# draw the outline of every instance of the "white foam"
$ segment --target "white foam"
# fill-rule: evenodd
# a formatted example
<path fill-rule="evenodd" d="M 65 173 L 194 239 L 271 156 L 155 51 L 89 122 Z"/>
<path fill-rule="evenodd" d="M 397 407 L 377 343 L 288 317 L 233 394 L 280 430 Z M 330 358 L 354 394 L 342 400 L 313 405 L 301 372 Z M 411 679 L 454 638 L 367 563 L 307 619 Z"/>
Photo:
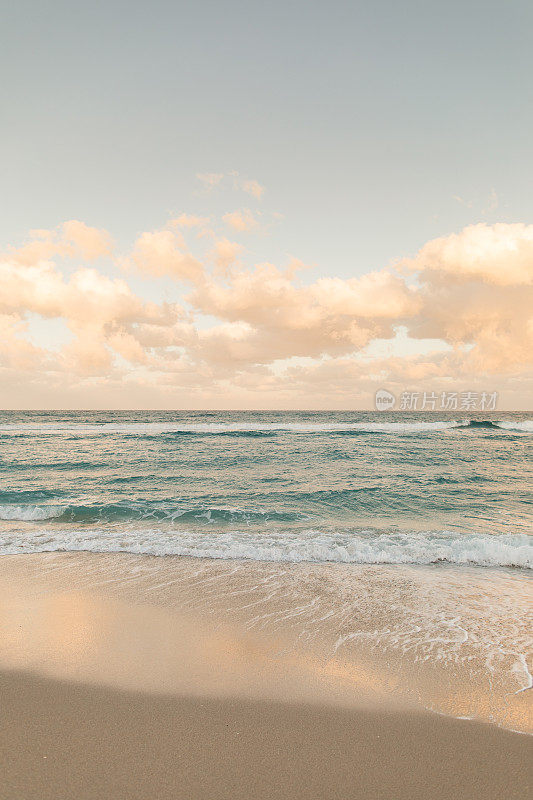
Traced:
<path fill-rule="evenodd" d="M 5 554 L 57 551 L 123 552 L 163 556 L 174 555 L 224 559 L 244 559 L 280 562 L 331 562 L 361 564 L 430 564 L 445 562 L 452 564 L 533 569 L 533 537 L 523 534 L 476 535 L 452 532 L 426 533 L 417 532 L 388 534 L 360 533 L 333 534 L 314 530 L 302 531 L 297 533 L 279 532 L 208 532 L 128 529 L 120 531 L 115 529 L 106 531 L 60 530 L 32 531 L 16 538 L 11 534 L 0 535 L 0 553 Z"/>
<path fill-rule="evenodd" d="M 349 432 L 354 431 L 384 433 L 406 433 L 435 432 L 465 427 L 471 423 L 469 419 L 456 420 L 368 422 L 364 421 L 331 423 L 323 422 L 251 422 L 241 421 L 233 423 L 151 422 L 105 423 L 99 425 L 87 423 L 57 422 L 53 423 L 6 423 L 0 425 L 0 435 L 40 434 L 73 435 L 107 435 L 112 434 L 153 435 L 169 433 L 199 434 L 250 433 L 267 433 L 284 432 L 307 433 Z M 533 433 L 533 421 L 502 420 L 493 422 L 499 429 Z"/>
<path fill-rule="evenodd" d="M 63 423 L 50 423 L 38 424 L 28 423 L 18 424 L 14 423 L 0 425 L 0 434 L 7 435 L 11 434 L 16 435 L 21 433 L 90 435 L 119 433 L 131 434 L 186 433 L 195 434 L 291 432 L 310 433 L 345 432 L 353 431 L 391 433 L 428 432 L 451 429 L 468 425 L 468 420 L 458 421 L 442 420 L 429 422 L 423 421 L 389 422 L 317 423 L 265 422 L 257 423 L 247 422 L 225 423 L 105 423 L 100 425 Z"/>
<path fill-rule="evenodd" d="M 505 430 L 512 430 L 528 432 L 533 433 L 533 420 L 517 421 L 511 421 L 505 420 L 503 421 L 493 422 L 496 426 Z"/>
<path fill-rule="evenodd" d="M 43 506 L 29 505 L 25 506 L 5 505 L 0 505 L 0 520 L 11 521 L 41 521 L 60 516 L 63 510 L 62 508 L 55 506 Z"/>

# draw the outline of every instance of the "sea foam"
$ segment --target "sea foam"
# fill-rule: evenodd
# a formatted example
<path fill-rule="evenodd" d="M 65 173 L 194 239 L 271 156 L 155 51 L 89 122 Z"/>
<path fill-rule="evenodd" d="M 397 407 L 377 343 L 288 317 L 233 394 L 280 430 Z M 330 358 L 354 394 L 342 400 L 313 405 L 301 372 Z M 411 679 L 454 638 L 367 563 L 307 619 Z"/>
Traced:
<path fill-rule="evenodd" d="M 47 506 L 27 505 L 23 506 L 9 505 L 0 505 L 0 520 L 9 521 L 41 521 L 55 518 L 61 516 L 63 509 L 58 506 Z"/>
<path fill-rule="evenodd" d="M 0 436 L 17 436 L 26 434 L 90 436 L 105 435 L 136 435 L 197 434 L 203 435 L 271 433 L 300 433 L 309 434 L 357 432 L 392 434 L 423 433 L 431 433 L 463 428 L 484 426 L 488 428 L 533 433 L 533 420 L 521 421 L 508 420 L 494 421 L 484 421 L 465 419 L 458 420 L 359 422 L 318 423 L 308 422 L 263 422 L 187 423 L 155 422 L 103 423 L 99 424 L 63 422 L 47 423 L 5 423 L 0 425 Z"/>
<path fill-rule="evenodd" d="M 0 554 L 60 551 L 121 552 L 162 556 L 178 555 L 220 559 L 244 559 L 275 562 L 333 562 L 349 564 L 435 564 L 439 563 L 491 567 L 515 567 L 533 570 L 533 538 L 525 534 L 507 534 L 479 535 L 450 532 L 379 533 L 367 532 L 336 534 L 314 530 L 287 533 L 233 532 L 213 532 L 146 530 L 49 530 L 26 531 L 24 536 L 0 535 Z"/>

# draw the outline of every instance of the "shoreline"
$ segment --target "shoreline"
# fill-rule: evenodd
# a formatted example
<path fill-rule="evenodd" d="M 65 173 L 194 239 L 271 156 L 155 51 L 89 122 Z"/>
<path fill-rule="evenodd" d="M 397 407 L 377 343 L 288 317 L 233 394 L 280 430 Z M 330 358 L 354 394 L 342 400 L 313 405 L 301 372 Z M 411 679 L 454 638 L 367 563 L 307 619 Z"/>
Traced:
<path fill-rule="evenodd" d="M 405 566 L 285 564 L 122 554 L 56 553 L 3 556 L 0 560 L 0 668 L 25 669 L 29 664 L 63 680 L 75 679 L 144 691 L 213 693 L 214 689 L 266 699 L 317 699 L 344 705 L 361 701 L 435 711 L 451 717 L 480 720 L 521 732 L 533 732 L 528 618 L 532 584 L 508 572 Z M 153 655 L 148 661 L 141 656 L 149 645 Z"/>
<path fill-rule="evenodd" d="M 242 563 L 140 556 L 57 553 L 0 558 L 0 743 L 5 760 L 0 800 L 146 800 L 212 800 L 247 799 L 356 800 L 523 800 L 531 794 L 533 739 L 499 725 L 460 717 L 459 712 L 477 691 L 476 708 L 490 712 L 497 696 L 472 682 L 464 671 L 399 661 L 395 650 L 379 640 L 369 648 L 350 632 L 355 622 L 367 636 L 376 626 L 391 625 L 391 607 L 378 605 L 382 597 L 426 606 L 436 590 L 440 609 L 445 600 L 437 570 L 366 569 Z M 415 692 L 434 691 L 435 709 L 425 710 Z M 517 710 L 530 708 L 526 691 L 512 698 Z M 452 702 L 452 713 L 438 705 L 438 691 Z"/>

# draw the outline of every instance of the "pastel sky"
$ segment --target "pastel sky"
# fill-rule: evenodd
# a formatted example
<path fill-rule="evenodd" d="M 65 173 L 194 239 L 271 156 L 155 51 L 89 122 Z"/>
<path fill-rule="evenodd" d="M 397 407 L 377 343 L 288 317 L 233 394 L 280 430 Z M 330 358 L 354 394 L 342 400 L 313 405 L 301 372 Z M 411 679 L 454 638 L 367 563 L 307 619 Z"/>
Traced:
<path fill-rule="evenodd" d="M 2 126 L 2 213 L 0 217 L 0 408 L 371 408 L 375 391 L 499 391 L 502 409 L 533 408 L 533 111 L 531 97 L 533 7 L 530 2 L 286 2 L 75 2 L 20 0 L 3 10 L 0 54 Z"/>

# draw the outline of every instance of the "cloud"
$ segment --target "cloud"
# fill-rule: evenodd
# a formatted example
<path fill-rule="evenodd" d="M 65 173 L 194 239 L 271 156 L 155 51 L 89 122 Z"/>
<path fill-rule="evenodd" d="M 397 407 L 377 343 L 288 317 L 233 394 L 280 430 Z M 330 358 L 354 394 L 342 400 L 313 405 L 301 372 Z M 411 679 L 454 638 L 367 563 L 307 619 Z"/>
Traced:
<path fill-rule="evenodd" d="M 210 192 L 227 178 L 231 179 L 235 190 L 243 191 L 256 199 L 260 201 L 266 189 L 255 179 L 249 179 L 240 177 L 239 173 L 235 171 L 227 173 L 197 173 L 196 177 L 202 184 L 205 191 Z"/>
<path fill-rule="evenodd" d="M 170 220 L 169 224 L 174 227 L 187 229 L 197 227 L 205 227 L 209 222 L 209 218 L 186 214 L 181 214 L 180 216 L 174 219 Z"/>
<path fill-rule="evenodd" d="M 75 271 L 67 280 L 51 262 L 39 262 L 30 267 L 8 262 L 0 262 L 0 282 L 2 286 L 0 297 L 0 312 L 18 314 L 35 313 L 47 318 L 56 317 L 100 324 L 116 320 L 126 321 L 149 317 L 150 304 L 146 304 L 132 293 L 125 281 L 108 277 L 94 269 L 85 267 Z"/>
<path fill-rule="evenodd" d="M 497 223 L 493 225 L 480 224 L 469 226 L 459 233 L 433 240 L 424 245 L 414 258 L 402 261 L 401 267 L 415 273 L 419 286 L 417 293 L 421 303 L 419 311 L 410 322 L 409 330 L 412 336 L 423 338 L 439 338 L 455 347 L 468 347 L 461 359 L 472 374 L 507 374 L 513 371 L 531 367 L 533 350 L 532 325 L 533 291 L 533 225 Z"/>
<path fill-rule="evenodd" d="M 17 248 L 8 248 L 7 257 L 12 261 L 22 264 L 32 265 L 39 260 L 44 260 L 56 257 L 71 259 L 80 258 L 86 261 L 92 261 L 104 256 L 110 256 L 113 251 L 113 241 L 107 231 L 88 226 L 84 223 L 77 220 L 71 220 L 54 230 L 41 229 L 30 231 L 30 241 Z"/>
<path fill-rule="evenodd" d="M 116 266 L 130 268 L 124 275 L 109 274 L 109 263 L 95 267 L 93 261 L 112 252 L 109 234 L 71 220 L 53 231 L 37 230 L 23 247 L 9 249 L 0 262 L 0 384 L 38 385 L 48 398 L 53 384 L 77 397 L 75 387 L 100 385 L 127 404 L 133 391 L 157 404 L 175 392 L 208 405 L 223 392 L 236 403 L 309 405 L 311 397 L 319 404 L 348 403 L 350 397 L 371 396 L 377 385 L 450 388 L 450 381 L 474 388 L 493 376 L 499 385 L 515 392 L 531 387 L 533 343 L 533 227 L 520 224 L 471 225 L 460 232 L 428 241 L 413 258 L 355 277 L 322 276 L 310 281 L 302 263 L 293 258 L 284 268 L 270 263 L 249 263 L 250 255 L 239 242 L 210 235 L 205 244 L 196 238 L 195 229 L 203 226 L 207 218 L 182 215 L 160 229 L 139 234 L 130 252 L 114 256 Z M 38 347 L 30 340 L 28 322 L 33 315 L 64 320 L 71 339 L 61 348 Z M 129 284 L 149 287 L 151 296 L 158 296 L 158 280 L 175 301 L 148 301 Z M 203 254 L 191 253 L 184 236 L 195 235 L 195 248 L 205 248 Z M 66 257 L 86 262 L 72 266 L 61 263 Z"/>
<path fill-rule="evenodd" d="M 24 337 L 27 332 L 25 323 L 15 315 L 5 314 L 0 314 L 0 366 L 24 371 L 41 367 L 46 360 L 46 352 L 35 346 Z"/>
<path fill-rule="evenodd" d="M 183 314 L 177 305 L 146 302 L 134 294 L 124 279 L 108 277 L 92 267 L 83 267 L 66 276 L 53 262 L 38 260 L 32 265 L 4 259 L 0 264 L 0 316 L 3 321 L 0 340 L 0 357 L 4 362 L 8 356 L 10 364 L 34 358 L 35 369 L 44 369 L 46 363 L 55 363 L 55 368 L 65 374 L 109 374 L 112 370 L 115 351 L 127 359 L 134 355 L 137 362 L 145 360 L 132 341 L 136 326 L 143 324 L 169 329 Z M 32 313 L 45 318 L 64 319 L 71 334 L 71 340 L 58 355 L 46 350 L 38 351 L 28 341 L 23 339 L 25 321 Z"/>
<path fill-rule="evenodd" d="M 83 376 L 108 376 L 113 370 L 113 361 L 111 352 L 106 345 L 106 340 L 100 328 L 93 329 L 89 328 L 81 328 L 76 331 L 77 335 L 65 347 L 62 352 L 63 361 L 66 368 L 70 373 Z"/>
<path fill-rule="evenodd" d="M 492 226 L 482 223 L 467 227 L 458 234 L 453 234 L 432 240 L 423 246 L 414 258 L 402 260 L 402 264 L 413 272 L 440 273 L 445 281 L 452 278 L 468 280 L 474 278 L 500 285 L 531 284 L 533 280 L 533 225 L 498 223 Z"/>
<path fill-rule="evenodd" d="M 82 222 L 77 220 L 71 220 L 64 223 L 62 227 L 62 232 L 63 240 L 71 244 L 84 260 L 91 261 L 103 256 L 111 255 L 113 248 L 112 240 L 109 234 L 103 230 L 88 226 Z"/>
<path fill-rule="evenodd" d="M 244 250 L 243 246 L 236 242 L 232 242 L 225 238 L 223 238 L 215 242 L 214 248 L 211 252 L 212 257 L 219 268 L 225 270 L 236 262 L 238 255 Z"/>
<path fill-rule="evenodd" d="M 244 209 L 225 214 L 222 218 L 225 223 L 234 230 L 240 232 L 248 231 L 256 227 L 258 223 L 250 209 Z"/>
<path fill-rule="evenodd" d="M 533 342 L 531 323 L 532 318 L 533 294 L 530 287 L 514 286 L 498 286 L 494 284 L 475 281 L 457 283 L 429 282 L 424 284 L 420 292 L 421 306 L 419 314 L 410 322 L 410 335 L 422 338 L 439 338 L 455 347 L 468 346 L 464 359 L 473 374 L 486 373 L 494 374 L 498 372 L 505 374 L 511 370 L 532 364 Z"/>
<path fill-rule="evenodd" d="M 157 277 L 166 275 L 178 280 L 197 280 L 202 274 L 203 270 L 202 266 L 185 248 L 185 244 L 181 235 L 168 230 L 160 230 L 152 232 L 146 232 L 140 235 L 135 244 L 132 255 L 132 260 L 140 271 Z"/>
<path fill-rule="evenodd" d="M 239 347 L 232 345 L 232 352 L 239 351 L 239 362 L 246 356 L 250 363 L 266 363 L 296 355 L 317 357 L 354 351 L 364 346 L 374 337 L 392 335 L 392 325 L 412 314 L 417 308 L 417 299 L 399 277 L 388 272 L 370 274 L 359 279 L 321 279 L 306 287 L 295 282 L 295 266 L 291 263 L 285 271 L 266 263 L 251 269 L 233 270 L 224 282 L 207 277 L 195 287 L 188 299 L 196 310 L 229 323 L 246 324 L 240 328 Z M 227 338 L 228 328 L 223 325 L 214 329 L 205 345 L 217 346 Z M 243 330 L 248 331 L 246 340 L 241 334 Z"/>
<path fill-rule="evenodd" d="M 219 185 L 224 177 L 224 173 L 198 173 L 196 177 L 203 184 L 206 189 L 210 190 Z"/>
<path fill-rule="evenodd" d="M 243 180 L 240 185 L 243 191 L 260 200 L 265 191 L 264 187 L 255 180 Z"/>

